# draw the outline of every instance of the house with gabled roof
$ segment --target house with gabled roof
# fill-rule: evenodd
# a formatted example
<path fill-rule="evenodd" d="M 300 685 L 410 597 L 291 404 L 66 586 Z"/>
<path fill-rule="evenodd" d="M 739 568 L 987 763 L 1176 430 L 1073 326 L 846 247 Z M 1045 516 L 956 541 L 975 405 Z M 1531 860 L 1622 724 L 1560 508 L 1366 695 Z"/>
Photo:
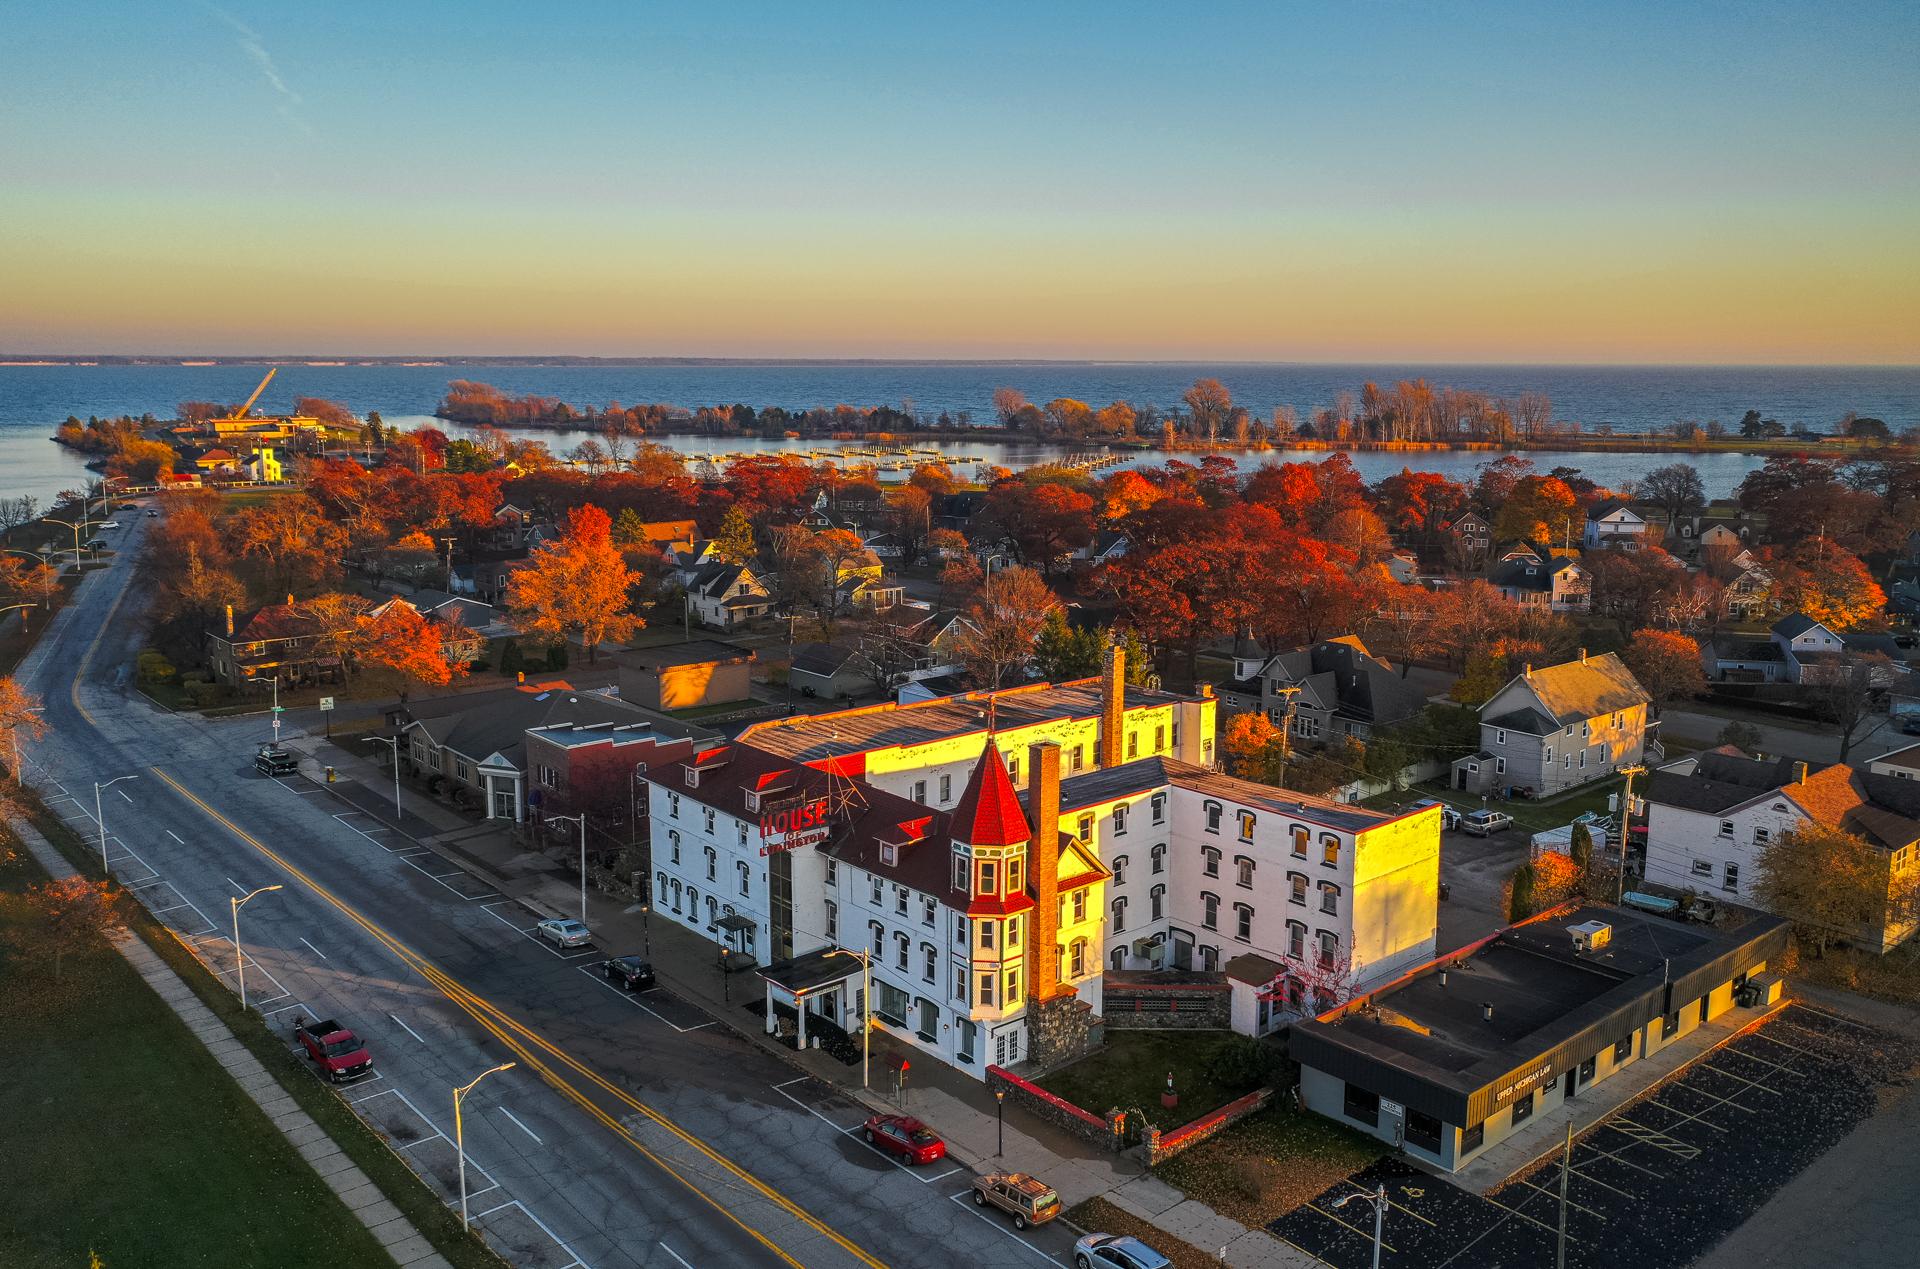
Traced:
<path fill-rule="evenodd" d="M 685 576 L 686 601 L 694 619 L 705 625 L 721 629 L 733 629 L 750 625 L 773 609 L 773 597 L 750 565 L 732 564 L 717 560 L 699 565 Z"/>
<path fill-rule="evenodd" d="M 1577 660 L 1537 670 L 1530 665 L 1480 707 L 1481 750 L 1453 762 L 1451 787 L 1475 793 L 1506 792 L 1509 796 L 1548 797 L 1614 773 L 1621 767 L 1640 762 L 1646 750 L 1646 728 L 1650 697 L 1615 653 L 1590 656 L 1583 650 Z"/>
<path fill-rule="evenodd" d="M 1640 512 L 1622 499 L 1602 499 L 1589 506 L 1583 532 L 1583 545 L 1589 549 L 1636 549 L 1658 542 L 1658 532 Z"/>
<path fill-rule="evenodd" d="M 1577 559 L 1568 554 L 1522 542 L 1507 550 L 1489 573 L 1489 581 L 1505 598 L 1524 606 L 1549 608 L 1553 612 L 1588 612 L 1591 607 L 1591 574 Z"/>
<path fill-rule="evenodd" d="M 1301 741 L 1322 741 L 1345 736 L 1364 741 L 1377 729 L 1411 720 L 1425 708 L 1426 698 L 1385 661 L 1373 655 L 1358 636 L 1346 635 L 1269 656 L 1247 636 L 1236 646 L 1234 679 L 1220 686 L 1221 700 L 1232 709 L 1261 711 L 1278 726 L 1291 716 L 1290 729 Z"/>
<path fill-rule="evenodd" d="M 232 686 L 277 681 L 284 684 L 341 681 L 345 669 L 338 638 L 353 625 L 351 615 L 345 618 L 346 625 L 333 629 L 289 595 L 285 602 L 265 605 L 236 617 L 233 605 L 226 605 L 221 621 L 202 632 L 209 667 L 218 681 Z"/>

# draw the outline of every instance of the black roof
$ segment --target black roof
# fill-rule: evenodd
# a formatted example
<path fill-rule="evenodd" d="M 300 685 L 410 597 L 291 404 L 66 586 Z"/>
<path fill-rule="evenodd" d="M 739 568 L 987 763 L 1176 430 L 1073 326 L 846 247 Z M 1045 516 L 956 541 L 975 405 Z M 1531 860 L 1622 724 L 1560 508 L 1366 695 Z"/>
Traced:
<path fill-rule="evenodd" d="M 723 664 L 755 660 L 757 653 L 753 650 L 719 640 L 696 639 L 686 642 L 643 648 L 630 648 L 618 652 L 615 657 L 616 663 L 644 669 L 656 670 L 679 666 L 703 664 Z"/>
<path fill-rule="evenodd" d="M 1717 813 L 1743 804 L 1798 779 L 1798 764 L 1787 758 L 1764 760 L 1733 753 L 1708 751 L 1698 755 L 1691 775 L 1667 769 L 1656 769 L 1650 776 L 1647 795 L 1649 802 L 1705 813 Z"/>

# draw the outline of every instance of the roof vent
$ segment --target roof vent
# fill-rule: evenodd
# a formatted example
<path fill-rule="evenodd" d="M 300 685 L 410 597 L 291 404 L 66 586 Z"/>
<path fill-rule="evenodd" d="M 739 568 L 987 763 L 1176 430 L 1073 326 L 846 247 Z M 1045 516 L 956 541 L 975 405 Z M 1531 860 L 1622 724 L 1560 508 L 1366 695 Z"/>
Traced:
<path fill-rule="evenodd" d="M 1437 977 L 1439 986 L 1444 989 L 1447 985 L 1448 981 L 1448 972 L 1447 968 L 1443 967 L 1438 971 Z"/>
<path fill-rule="evenodd" d="M 1603 921 L 1593 920 L 1566 927 L 1572 937 L 1575 951 L 1582 953 L 1596 952 L 1608 946 L 1611 938 L 1611 925 Z"/>

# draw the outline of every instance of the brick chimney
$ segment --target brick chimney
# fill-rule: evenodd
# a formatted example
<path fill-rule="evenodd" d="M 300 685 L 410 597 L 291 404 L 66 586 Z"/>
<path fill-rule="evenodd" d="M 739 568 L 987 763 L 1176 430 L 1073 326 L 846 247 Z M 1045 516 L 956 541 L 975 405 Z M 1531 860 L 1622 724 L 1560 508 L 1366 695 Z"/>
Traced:
<path fill-rule="evenodd" d="M 225 605 L 225 631 L 228 638 L 232 638 L 235 631 L 234 612 L 233 605 L 230 603 Z"/>
<path fill-rule="evenodd" d="M 1099 766 L 1109 768 L 1120 765 L 1123 748 L 1122 734 L 1124 714 L 1125 656 L 1124 647 L 1113 645 L 1107 651 L 1103 660 L 1102 710 L 1099 745 Z"/>
<path fill-rule="evenodd" d="M 1058 881 L 1060 849 L 1059 813 L 1061 776 L 1061 747 L 1055 742 L 1041 742 L 1029 747 L 1029 817 L 1033 830 L 1028 849 L 1028 873 L 1035 901 L 1028 947 L 1028 975 L 1030 999 L 1037 1002 L 1052 998 L 1058 988 L 1056 959 L 1059 935 L 1059 904 Z"/>

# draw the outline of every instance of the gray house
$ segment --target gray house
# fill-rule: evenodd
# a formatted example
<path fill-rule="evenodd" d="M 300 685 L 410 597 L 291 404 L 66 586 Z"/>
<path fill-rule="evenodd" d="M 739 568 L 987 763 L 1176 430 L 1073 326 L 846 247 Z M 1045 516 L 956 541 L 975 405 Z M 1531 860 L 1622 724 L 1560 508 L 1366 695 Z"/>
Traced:
<path fill-rule="evenodd" d="M 1528 667 L 1480 708 L 1481 750 L 1452 764 L 1452 784 L 1455 789 L 1481 793 L 1505 791 L 1513 796 L 1546 797 L 1612 774 L 1619 768 L 1643 759 L 1649 696 L 1616 654 L 1589 656 L 1583 650 L 1578 660 L 1539 670 Z"/>
<path fill-rule="evenodd" d="M 1854 662 L 1860 658 L 1886 657 L 1886 663 L 1872 662 L 1872 685 L 1881 688 L 1906 679 L 1904 653 L 1889 635 L 1863 632 L 1841 633 L 1804 614 L 1791 614 L 1774 623 L 1764 641 L 1735 633 L 1718 635 L 1703 647 L 1702 658 L 1707 676 L 1714 681 L 1774 682 L 1812 685 L 1846 675 Z"/>
<path fill-rule="evenodd" d="M 1376 727 L 1390 726 L 1416 716 L 1425 706 L 1425 698 L 1403 680 L 1396 669 L 1370 653 L 1358 636 L 1347 635 L 1268 657 L 1248 636 L 1235 649 L 1235 679 L 1220 686 L 1222 700 L 1233 711 L 1259 711 L 1278 724 L 1288 711 L 1288 689 L 1294 688 L 1292 732 L 1300 740 L 1317 741 L 1346 736 L 1365 741 Z"/>

